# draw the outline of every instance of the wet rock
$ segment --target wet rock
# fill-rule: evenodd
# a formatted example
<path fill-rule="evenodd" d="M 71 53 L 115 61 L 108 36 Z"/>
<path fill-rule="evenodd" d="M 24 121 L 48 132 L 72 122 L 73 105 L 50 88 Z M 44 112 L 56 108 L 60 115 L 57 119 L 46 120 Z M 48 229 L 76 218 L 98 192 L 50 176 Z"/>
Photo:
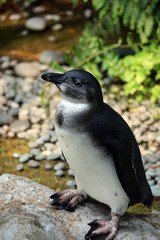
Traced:
<path fill-rule="evenodd" d="M 20 164 L 21 163 L 24 163 L 28 161 L 32 156 L 30 153 L 25 153 L 27 154 L 22 154 L 19 159 Z"/>
<path fill-rule="evenodd" d="M 26 120 L 17 120 L 13 122 L 10 126 L 11 131 L 13 131 L 15 133 L 21 132 L 26 130 L 30 127 L 30 123 Z"/>
<path fill-rule="evenodd" d="M 1 126 L 11 123 L 12 119 L 12 118 L 9 114 L 5 114 L 1 113 L 0 116 L 0 126 Z"/>
<path fill-rule="evenodd" d="M 82 240 L 89 229 L 88 223 L 97 218 L 104 219 L 109 218 L 110 210 L 105 206 L 98 203 L 86 203 L 84 207 L 80 206 L 72 213 L 65 211 L 57 211 L 57 209 L 49 207 L 49 196 L 53 194 L 53 190 L 30 180 L 26 178 L 7 174 L 5 174 L 0 177 L 0 193 L 1 191 L 0 206 L 1 221 L 0 228 L 0 239 L 10 240 L 17 239 L 27 239 L 52 240 L 50 239 L 62 240 L 71 239 Z M 137 216 L 126 214 L 121 219 L 119 229 L 116 238 L 116 240 L 124 239 L 135 240 L 158 240 L 159 236 L 158 224 L 159 214 L 149 215 L 149 219 L 152 220 L 152 216 L 154 217 L 155 221 L 150 224 L 147 218 L 147 221 L 141 216 Z"/>
<path fill-rule="evenodd" d="M 46 50 L 40 53 L 40 62 L 49 64 L 51 61 L 55 61 L 60 64 L 63 64 L 65 62 L 63 54 L 57 51 L 51 50 Z"/>
<path fill-rule="evenodd" d="M 31 168 L 36 168 L 40 167 L 40 163 L 34 160 L 29 160 L 28 162 L 28 166 Z"/>
<path fill-rule="evenodd" d="M 37 31 L 42 31 L 46 28 L 47 24 L 46 20 L 42 17 L 31 17 L 33 18 L 29 18 L 25 23 L 26 28 L 30 30 Z"/>
<path fill-rule="evenodd" d="M 39 64 L 36 62 L 20 62 L 22 63 L 18 63 L 14 68 L 15 73 L 19 76 L 24 77 L 37 77 L 40 73 Z"/>

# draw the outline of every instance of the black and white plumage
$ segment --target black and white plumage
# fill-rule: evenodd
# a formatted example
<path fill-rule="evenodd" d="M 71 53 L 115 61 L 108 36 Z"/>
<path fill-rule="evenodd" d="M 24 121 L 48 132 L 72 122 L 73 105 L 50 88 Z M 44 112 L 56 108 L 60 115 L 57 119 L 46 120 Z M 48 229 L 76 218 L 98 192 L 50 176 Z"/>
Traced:
<path fill-rule="evenodd" d="M 70 166 L 74 172 L 78 190 L 66 190 L 52 195 L 52 204 L 63 208 L 67 210 L 73 210 L 77 204 L 86 200 L 87 195 L 107 205 L 111 208 L 111 221 L 101 220 L 96 220 L 90 224 L 91 228 L 85 238 L 88 239 L 98 239 L 98 236 L 104 235 L 106 240 L 113 239 L 117 231 L 119 219 L 119 216 L 123 215 L 129 205 L 141 202 L 147 205 L 151 205 L 153 197 L 149 186 L 146 179 L 139 149 L 135 137 L 127 124 L 120 115 L 109 106 L 103 102 L 102 94 L 100 86 L 96 78 L 89 73 L 83 70 L 72 70 L 63 74 L 55 73 L 46 73 L 42 74 L 42 79 L 54 83 L 59 89 L 62 95 L 62 100 L 57 108 L 55 118 L 55 126 L 58 139 L 64 155 Z"/>

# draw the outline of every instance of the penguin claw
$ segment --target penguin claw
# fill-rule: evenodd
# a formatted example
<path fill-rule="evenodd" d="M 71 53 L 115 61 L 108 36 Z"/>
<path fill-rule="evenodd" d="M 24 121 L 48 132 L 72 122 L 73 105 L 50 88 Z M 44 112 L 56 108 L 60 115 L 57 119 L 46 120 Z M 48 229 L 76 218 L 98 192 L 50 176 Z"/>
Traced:
<path fill-rule="evenodd" d="M 88 240 L 112 240 L 115 236 L 117 232 L 118 228 L 118 225 L 119 219 L 118 217 L 117 221 L 111 219 L 110 221 L 102 220 L 95 220 L 87 225 L 89 225 L 91 227 L 87 234 L 86 233 L 85 239 Z"/>
<path fill-rule="evenodd" d="M 83 204 L 86 199 L 86 195 L 82 193 L 77 190 L 73 189 L 67 189 L 69 190 L 64 190 L 60 192 L 57 192 L 50 196 L 51 200 L 51 202 L 50 202 L 52 206 L 56 206 L 59 209 L 63 209 L 67 211 L 74 211 L 75 207 L 79 204 Z"/>

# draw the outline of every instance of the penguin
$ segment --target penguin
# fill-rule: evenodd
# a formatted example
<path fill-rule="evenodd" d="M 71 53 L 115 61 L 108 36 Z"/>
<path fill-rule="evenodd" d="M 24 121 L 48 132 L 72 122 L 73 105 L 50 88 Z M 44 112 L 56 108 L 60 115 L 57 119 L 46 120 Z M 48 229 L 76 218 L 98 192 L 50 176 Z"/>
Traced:
<path fill-rule="evenodd" d="M 146 178 L 139 148 L 135 138 L 129 126 L 117 112 L 104 102 L 100 85 L 97 79 L 90 73 L 84 70 L 75 69 L 62 73 L 58 73 L 46 72 L 41 75 L 42 80 L 50 82 L 56 85 L 61 93 L 62 99 L 56 110 L 55 117 L 55 128 L 59 143 L 61 147 L 64 156 L 74 173 L 77 189 L 69 189 L 54 193 L 51 197 L 51 205 L 70 211 L 74 210 L 78 204 L 82 204 L 90 197 L 100 202 L 109 206 L 111 210 L 111 214 L 109 219 L 96 219 L 89 223 L 90 228 L 88 232 L 85 236 L 85 239 L 101 239 L 110 240 L 114 238 L 117 232 L 120 218 L 126 211 L 129 205 L 140 203 L 150 206 L 152 202 L 153 198 L 151 191 Z"/>

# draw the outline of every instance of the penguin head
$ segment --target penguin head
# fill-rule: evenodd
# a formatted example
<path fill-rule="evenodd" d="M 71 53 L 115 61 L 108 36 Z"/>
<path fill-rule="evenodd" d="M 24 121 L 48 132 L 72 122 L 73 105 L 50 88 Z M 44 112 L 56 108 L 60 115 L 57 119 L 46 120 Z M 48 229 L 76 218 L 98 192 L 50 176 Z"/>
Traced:
<path fill-rule="evenodd" d="M 101 103 L 103 102 L 101 89 L 98 81 L 93 75 L 86 71 L 82 70 L 73 70 L 69 71 L 64 73 L 65 74 L 48 72 L 41 74 L 41 78 L 46 81 L 51 82 L 56 85 L 59 89 L 61 93 L 63 98 L 68 99 L 73 102 L 82 103 Z"/>

